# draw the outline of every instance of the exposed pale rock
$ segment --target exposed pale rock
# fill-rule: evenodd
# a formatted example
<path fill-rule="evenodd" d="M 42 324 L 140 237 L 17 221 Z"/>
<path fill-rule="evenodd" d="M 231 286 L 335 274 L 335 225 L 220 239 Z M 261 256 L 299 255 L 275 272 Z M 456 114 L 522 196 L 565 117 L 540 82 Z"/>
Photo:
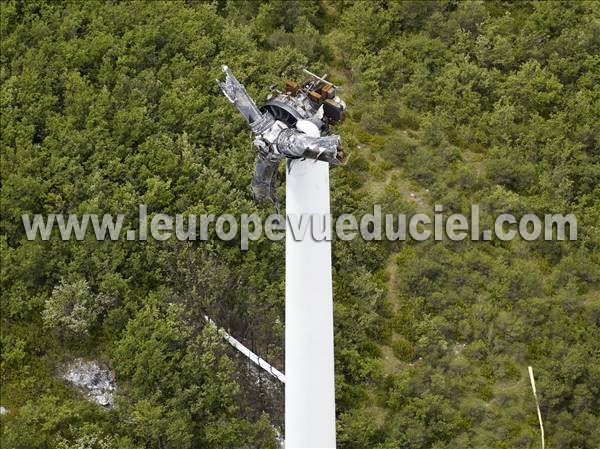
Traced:
<path fill-rule="evenodd" d="M 105 407 L 109 408 L 114 405 L 114 394 L 116 387 L 114 376 L 111 370 L 106 367 L 101 366 L 97 361 L 92 360 L 76 359 L 64 366 L 60 373 L 60 377 L 79 388 L 89 400 Z"/>

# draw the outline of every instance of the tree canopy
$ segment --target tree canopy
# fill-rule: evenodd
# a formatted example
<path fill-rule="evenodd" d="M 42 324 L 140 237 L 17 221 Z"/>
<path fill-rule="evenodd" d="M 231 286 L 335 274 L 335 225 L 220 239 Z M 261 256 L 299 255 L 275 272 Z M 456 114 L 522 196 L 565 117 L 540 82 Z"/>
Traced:
<path fill-rule="evenodd" d="M 241 252 L 237 241 L 96 241 L 91 234 L 82 241 L 26 240 L 20 214 L 125 214 L 127 226 L 136 230 L 138 205 L 147 204 L 149 214 L 271 214 L 271 206 L 254 204 L 249 189 L 254 161 L 249 128 L 214 83 L 227 63 L 257 101 L 264 99 L 273 85 L 300 78 L 299 67 L 330 74 L 348 105 L 348 119 L 337 129 L 351 157 L 347 166 L 330 170 L 333 214 L 368 212 L 376 202 L 392 213 L 431 212 L 434 204 L 444 204 L 444 213 L 467 213 L 471 204 L 480 204 L 484 222 L 501 213 L 575 213 L 579 226 L 578 241 L 345 242 L 333 241 L 337 421 L 339 449 L 534 448 L 540 444 L 537 417 L 526 366 L 534 366 L 549 449 L 590 449 L 600 447 L 600 31 L 600 6 L 597 2 L 409 1 L 379 0 L 245 0 L 121 2 L 54 2 L 14 0 L 0 4 L 1 160 L 1 404 L 10 411 L 2 417 L 2 447 L 30 449 L 61 448 L 274 448 L 282 425 L 283 389 L 257 377 L 202 319 L 205 312 L 281 370 L 283 366 L 284 243 L 262 239 Z M 99 358 L 117 373 L 118 406 L 104 411 L 56 378 L 56 368 L 73 357 Z"/>

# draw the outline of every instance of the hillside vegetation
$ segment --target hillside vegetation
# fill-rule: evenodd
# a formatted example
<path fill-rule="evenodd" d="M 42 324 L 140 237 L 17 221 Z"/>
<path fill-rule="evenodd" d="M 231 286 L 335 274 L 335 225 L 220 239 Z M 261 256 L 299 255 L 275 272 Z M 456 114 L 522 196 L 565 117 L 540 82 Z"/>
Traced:
<path fill-rule="evenodd" d="M 471 203 L 481 205 L 483 230 L 499 213 L 575 214 L 579 224 L 578 241 L 435 241 L 419 242 L 333 241 L 338 443 L 339 449 L 503 449 L 539 447 L 539 426 L 526 366 L 534 367 L 549 449 L 596 449 L 600 440 L 600 2 L 319 1 L 105 2 L 2 1 L 1 84 L 1 363 L 2 447 L 9 449 L 93 449 L 274 448 L 282 422 L 283 390 L 264 377 L 259 384 L 247 366 L 202 319 L 204 312 L 283 371 L 284 243 L 261 240 L 240 252 L 239 241 L 97 241 L 89 234 L 84 241 L 26 240 L 20 214 L 78 213 L 126 213 L 126 225 L 137 230 L 138 204 L 146 204 L 151 214 L 272 213 L 272 205 L 255 205 L 248 190 L 255 160 L 249 128 L 214 83 L 227 63 L 259 103 L 273 85 L 301 77 L 299 67 L 330 74 L 348 105 L 348 119 L 336 129 L 351 157 L 347 166 L 330 170 L 333 214 L 369 212 L 378 203 L 389 213 L 433 212 L 434 204 L 468 216 Z M 116 372 L 119 405 L 107 411 L 89 402 L 55 375 L 61 365 L 77 357 L 100 360 Z"/>

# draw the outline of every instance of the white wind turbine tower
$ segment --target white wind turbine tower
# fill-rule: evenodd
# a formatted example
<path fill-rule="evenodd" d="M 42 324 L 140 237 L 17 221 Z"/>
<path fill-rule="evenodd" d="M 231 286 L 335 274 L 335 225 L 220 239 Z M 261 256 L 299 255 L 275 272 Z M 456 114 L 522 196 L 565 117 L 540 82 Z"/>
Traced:
<path fill-rule="evenodd" d="M 242 114 L 250 125 L 256 137 L 254 142 L 259 154 L 252 184 L 254 195 L 257 200 L 269 198 L 277 204 L 276 187 L 277 169 L 281 160 L 287 157 L 286 182 L 285 344 L 285 449 L 334 449 L 336 445 L 332 273 L 330 228 L 326 239 L 317 241 L 309 231 L 296 240 L 289 223 L 310 217 L 322 225 L 330 215 L 329 182 L 329 164 L 337 165 L 344 162 L 345 157 L 341 149 L 339 136 L 328 135 L 329 125 L 342 121 L 345 104 L 336 94 L 336 86 L 320 77 L 304 70 L 311 78 L 299 86 L 288 81 L 286 93 L 276 91 L 271 95 L 263 108 L 259 109 L 226 65 L 222 67 L 227 77 L 224 82 L 217 81 L 226 96 Z M 282 380 L 275 370 L 226 334 L 230 342 L 254 361 Z"/>
<path fill-rule="evenodd" d="M 285 339 L 285 369 L 286 375 L 285 398 L 285 433 L 286 449 L 313 448 L 335 448 L 335 393 L 334 370 L 333 310 L 331 256 L 331 240 L 314 241 L 309 232 L 299 241 L 293 239 L 289 225 L 286 229 Z M 286 216 L 294 214 L 298 217 L 313 214 L 321 220 L 330 214 L 329 181 L 329 164 L 320 161 L 300 160 L 291 162 L 292 170 L 287 172 L 286 193 Z"/>

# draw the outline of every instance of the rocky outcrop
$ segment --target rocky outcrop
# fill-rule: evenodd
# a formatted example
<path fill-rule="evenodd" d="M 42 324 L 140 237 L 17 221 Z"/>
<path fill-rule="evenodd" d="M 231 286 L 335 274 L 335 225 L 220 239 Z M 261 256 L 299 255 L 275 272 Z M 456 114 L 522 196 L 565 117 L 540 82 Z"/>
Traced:
<path fill-rule="evenodd" d="M 109 408 L 114 407 L 114 394 L 116 389 L 116 385 L 114 375 L 110 369 L 93 360 L 76 359 L 68 363 L 61 369 L 59 374 L 62 379 L 75 386 L 91 401 L 96 403 L 104 407 Z"/>

